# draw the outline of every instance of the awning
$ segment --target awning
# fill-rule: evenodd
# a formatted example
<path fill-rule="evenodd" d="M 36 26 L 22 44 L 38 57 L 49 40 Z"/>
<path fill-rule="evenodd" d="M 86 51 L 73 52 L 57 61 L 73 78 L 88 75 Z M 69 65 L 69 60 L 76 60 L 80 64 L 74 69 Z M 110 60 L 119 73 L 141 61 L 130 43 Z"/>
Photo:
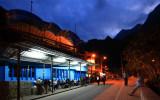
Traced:
<path fill-rule="evenodd" d="M 95 64 L 88 62 L 80 58 L 72 56 L 68 54 L 62 53 L 64 52 L 56 51 L 56 50 L 45 47 L 39 45 L 31 44 L 26 42 L 22 42 L 20 43 L 15 43 L 13 47 L 22 48 L 21 50 L 21 54 L 20 59 L 21 61 L 25 61 L 39 63 L 51 64 L 51 57 L 53 57 L 53 64 L 56 65 L 64 66 L 68 66 L 68 61 L 70 61 L 70 66 L 79 66 L 79 63 L 81 63 L 81 66 L 90 66 L 95 65 Z M 14 56 L 9 59 L 12 59 L 17 60 L 17 56 Z"/>

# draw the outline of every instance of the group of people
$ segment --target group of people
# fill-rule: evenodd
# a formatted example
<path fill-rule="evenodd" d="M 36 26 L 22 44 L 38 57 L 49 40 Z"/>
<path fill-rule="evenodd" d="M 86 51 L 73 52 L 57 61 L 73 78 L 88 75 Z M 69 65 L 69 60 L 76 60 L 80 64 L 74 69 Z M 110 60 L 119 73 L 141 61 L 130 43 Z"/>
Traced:
<path fill-rule="evenodd" d="M 134 94 L 137 90 L 138 89 L 142 86 L 143 86 L 144 82 L 144 79 L 142 74 L 140 73 L 137 74 L 138 79 L 136 83 L 135 82 L 134 87 L 128 95 L 131 96 L 135 95 Z M 124 85 L 127 86 L 128 84 L 128 74 L 124 71 L 123 75 L 124 81 Z M 107 77 L 103 75 L 102 79 L 104 86 L 105 84 L 106 78 Z M 98 86 L 100 81 L 100 77 L 98 74 L 96 78 L 98 84 Z"/>
<path fill-rule="evenodd" d="M 106 77 L 104 74 L 102 77 L 103 85 L 105 85 Z M 96 78 L 98 84 L 99 86 L 100 78 L 98 74 Z"/>
<path fill-rule="evenodd" d="M 134 84 L 134 88 L 132 90 L 128 95 L 133 96 L 137 89 L 141 87 L 141 85 L 142 87 L 144 83 L 144 79 L 141 73 L 139 73 L 137 74 L 138 78 L 137 82 Z M 74 85 L 78 84 L 76 82 L 76 80 L 69 81 L 71 80 L 67 79 L 65 80 L 67 81 L 63 81 L 63 79 L 61 82 L 60 78 L 58 81 L 54 80 L 53 81 L 53 86 L 55 91 L 59 86 L 64 86 L 65 84 L 69 84 L 68 85 L 73 83 Z M 47 94 L 48 88 L 48 86 L 51 87 L 51 83 L 52 83 L 50 79 L 47 80 L 46 78 L 43 83 L 43 84 L 45 88 Z M 128 84 L 128 74 L 124 71 L 123 75 L 124 81 L 124 85 L 127 86 Z M 35 85 L 41 83 L 42 83 L 42 79 L 39 78 L 38 80 L 35 79 L 34 83 Z M 88 79 L 81 77 L 81 82 L 82 84 L 86 84 L 86 80 Z M 102 78 L 103 85 L 105 85 L 106 77 L 107 76 L 103 75 Z M 100 79 L 100 76 L 98 75 L 97 74 L 96 80 L 99 86 Z"/>
<path fill-rule="evenodd" d="M 63 86 L 61 87 L 63 88 L 68 88 L 69 85 L 73 84 L 74 86 L 77 85 L 76 80 L 73 80 L 71 81 L 67 78 L 65 82 L 62 78 L 62 82 L 60 79 L 57 81 L 53 79 L 53 86 L 54 92 L 59 86 Z M 37 79 L 34 80 L 34 84 L 35 86 L 39 85 L 44 86 L 44 87 L 46 91 L 46 94 L 50 86 L 51 91 L 53 89 L 51 88 L 52 86 L 52 83 L 51 85 L 52 81 L 50 79 L 46 79 L 43 81 L 40 77 L 37 81 Z M 66 86 L 66 87 L 65 87 L 65 86 Z"/>
<path fill-rule="evenodd" d="M 80 79 L 81 83 L 81 85 L 88 84 L 90 79 L 87 77 L 83 77 L 83 75 Z"/>

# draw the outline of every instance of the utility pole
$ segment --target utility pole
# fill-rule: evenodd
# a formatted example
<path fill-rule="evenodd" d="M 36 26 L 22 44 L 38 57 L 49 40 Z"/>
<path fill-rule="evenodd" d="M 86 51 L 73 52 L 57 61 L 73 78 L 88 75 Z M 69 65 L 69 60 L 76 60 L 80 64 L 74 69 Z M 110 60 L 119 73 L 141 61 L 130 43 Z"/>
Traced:
<path fill-rule="evenodd" d="M 122 73 L 122 77 L 123 75 L 123 67 L 122 58 L 122 54 L 121 56 L 121 63 Z"/>
<path fill-rule="evenodd" d="M 103 74 L 102 63 L 102 58 L 101 61 L 101 71 Z"/>

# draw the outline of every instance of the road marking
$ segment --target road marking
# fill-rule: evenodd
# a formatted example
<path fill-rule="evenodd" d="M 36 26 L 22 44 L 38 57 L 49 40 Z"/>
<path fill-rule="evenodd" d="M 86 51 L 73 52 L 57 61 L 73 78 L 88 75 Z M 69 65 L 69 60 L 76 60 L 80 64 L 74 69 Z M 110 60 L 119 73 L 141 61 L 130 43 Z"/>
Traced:
<path fill-rule="evenodd" d="M 118 98 L 122 89 L 124 85 L 124 82 L 123 82 L 121 87 L 115 99 L 116 100 L 118 100 Z"/>

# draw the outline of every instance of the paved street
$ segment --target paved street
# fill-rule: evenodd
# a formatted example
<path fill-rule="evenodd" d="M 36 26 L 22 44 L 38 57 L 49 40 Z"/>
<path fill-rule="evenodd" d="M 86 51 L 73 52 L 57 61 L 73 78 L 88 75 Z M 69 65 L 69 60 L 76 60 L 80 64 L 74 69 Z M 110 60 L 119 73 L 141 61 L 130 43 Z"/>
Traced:
<path fill-rule="evenodd" d="M 135 92 L 135 95 L 133 96 L 129 96 L 128 94 L 133 88 L 134 83 L 137 81 L 137 78 L 132 77 L 128 79 L 128 86 L 124 86 L 124 82 L 123 79 L 119 80 L 120 81 L 116 80 L 110 80 L 106 82 L 109 83 L 114 83 L 111 87 L 107 89 L 95 98 L 93 99 L 96 100 L 140 100 L 140 95 L 139 90 Z"/>
<path fill-rule="evenodd" d="M 42 100 L 140 100 L 139 90 L 138 92 L 137 90 L 134 96 L 129 96 L 128 94 L 133 88 L 133 84 L 136 82 L 137 78 L 132 78 L 134 77 L 130 78 L 129 77 L 129 81 L 128 86 L 124 86 L 124 82 L 123 79 L 119 80 L 120 81 L 116 80 L 107 80 L 106 83 L 108 83 L 104 86 L 101 81 L 101 83 L 98 87 L 97 83 L 80 88 L 76 89 L 61 93 L 50 96 L 43 98 L 39 99 Z"/>
<path fill-rule="evenodd" d="M 61 93 L 51 96 L 40 99 L 41 100 L 92 100 L 97 96 L 103 92 L 105 90 L 113 84 L 109 83 L 105 85 L 100 84 L 99 87 L 97 84 L 93 84 L 88 86 L 84 86 L 84 87 L 69 91 Z"/>
<path fill-rule="evenodd" d="M 107 80 L 105 86 L 104 86 L 101 81 L 99 87 L 96 82 L 91 85 L 86 86 L 82 87 L 79 86 L 75 87 L 75 90 L 72 86 L 71 90 L 70 88 L 63 89 L 65 90 L 61 89 L 56 90 L 53 94 L 50 91 L 48 94 L 38 95 L 32 95 L 26 96 L 20 99 L 23 100 L 56 100 L 141 100 L 140 93 L 139 89 L 138 92 L 137 90 L 134 96 L 129 96 L 128 94 L 133 88 L 134 83 L 136 82 L 137 78 L 133 77 L 130 77 L 128 81 L 128 86 L 124 86 L 124 81 L 123 79 L 117 80 Z"/>

